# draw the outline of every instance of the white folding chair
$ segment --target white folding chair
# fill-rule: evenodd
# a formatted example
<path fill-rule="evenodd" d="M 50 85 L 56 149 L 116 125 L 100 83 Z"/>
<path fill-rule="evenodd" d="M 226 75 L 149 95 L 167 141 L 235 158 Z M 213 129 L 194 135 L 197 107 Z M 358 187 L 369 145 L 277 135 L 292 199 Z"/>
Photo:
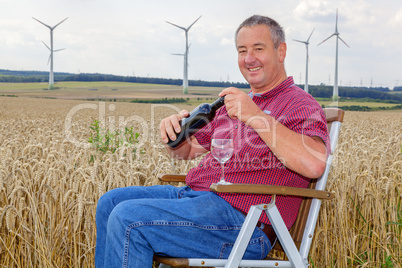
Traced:
<path fill-rule="evenodd" d="M 321 204 L 321 199 L 330 199 L 334 197 L 333 193 L 325 191 L 327 180 L 338 139 L 341 125 L 343 121 L 344 111 L 337 108 L 327 108 L 324 109 L 330 134 L 331 150 L 331 155 L 327 158 L 326 168 L 323 174 L 320 178 L 311 181 L 307 189 L 303 188 L 279 186 L 267 185 L 245 184 L 218 185 L 214 184 L 210 187 L 211 191 L 230 193 L 246 193 L 265 194 L 272 195 L 272 201 L 268 204 L 263 204 L 252 206 L 249 211 L 228 259 L 219 259 L 179 258 L 164 257 L 155 255 L 154 260 L 160 264 L 158 268 L 177 267 L 222 267 L 226 268 L 245 267 L 308 267 L 308 256 L 316 226 Z M 278 238 L 279 242 L 275 244 L 274 250 L 282 251 L 286 254 L 287 260 L 268 259 L 260 260 L 243 260 L 242 258 L 252 234 L 263 211 L 266 213 Z M 298 216 L 290 231 L 288 230 L 275 204 L 275 199 L 277 195 L 287 195 L 304 197 L 299 211 Z M 160 179 L 167 182 L 183 182 L 185 179 L 185 175 L 163 175 Z"/>

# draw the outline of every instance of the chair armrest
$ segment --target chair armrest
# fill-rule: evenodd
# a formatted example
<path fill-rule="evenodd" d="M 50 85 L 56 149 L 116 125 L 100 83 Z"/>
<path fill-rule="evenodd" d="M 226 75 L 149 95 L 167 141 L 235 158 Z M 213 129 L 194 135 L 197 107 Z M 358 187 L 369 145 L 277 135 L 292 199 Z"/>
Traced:
<path fill-rule="evenodd" d="M 189 260 L 185 258 L 177 258 L 167 257 L 155 255 L 153 257 L 154 261 L 155 261 L 176 267 L 177 266 L 183 266 L 188 267 L 189 263 Z"/>
<path fill-rule="evenodd" d="M 163 174 L 159 176 L 159 180 L 166 182 L 185 182 L 186 175 L 170 174 Z"/>
<path fill-rule="evenodd" d="M 251 184 L 230 184 L 226 185 L 212 184 L 209 189 L 214 192 L 225 193 L 234 193 L 257 194 L 279 195 L 286 196 L 296 196 L 313 198 L 324 199 L 330 199 L 334 198 L 334 194 L 332 192 L 309 189 L 304 188 L 283 186 L 273 185 Z"/>

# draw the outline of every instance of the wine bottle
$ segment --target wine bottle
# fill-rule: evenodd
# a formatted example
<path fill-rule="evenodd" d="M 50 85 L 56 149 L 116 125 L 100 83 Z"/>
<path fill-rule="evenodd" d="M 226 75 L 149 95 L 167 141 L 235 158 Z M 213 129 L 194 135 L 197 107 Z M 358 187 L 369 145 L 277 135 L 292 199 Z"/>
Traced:
<path fill-rule="evenodd" d="M 205 103 L 201 104 L 191 111 L 188 117 L 181 119 L 181 132 L 177 134 L 176 140 L 173 141 L 169 139 L 168 143 L 167 143 L 170 147 L 175 148 L 211 121 L 212 121 L 215 116 L 216 111 L 222 106 L 224 105 L 224 96 L 219 98 L 211 104 Z"/>

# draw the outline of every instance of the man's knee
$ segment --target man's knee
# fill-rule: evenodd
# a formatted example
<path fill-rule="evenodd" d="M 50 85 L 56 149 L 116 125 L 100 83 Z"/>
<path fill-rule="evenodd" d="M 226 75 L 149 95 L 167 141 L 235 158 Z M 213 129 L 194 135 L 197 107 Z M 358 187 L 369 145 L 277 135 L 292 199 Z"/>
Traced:
<path fill-rule="evenodd" d="M 121 227 L 125 228 L 129 225 L 138 221 L 142 219 L 144 214 L 151 213 L 150 211 L 146 211 L 141 204 L 142 203 L 135 200 L 131 200 L 127 201 L 124 201 L 116 205 L 111 212 L 109 216 L 108 223 L 108 228 L 119 228 Z"/>
<path fill-rule="evenodd" d="M 97 216 L 103 214 L 108 214 L 112 211 L 114 207 L 113 200 L 113 196 L 114 196 L 112 191 L 108 191 L 110 192 L 107 192 L 99 198 L 98 203 L 97 201 L 96 214 Z"/>
<path fill-rule="evenodd" d="M 99 199 L 97 203 L 97 206 L 96 213 L 104 214 L 109 215 L 115 207 L 117 205 L 121 202 L 126 200 L 128 198 L 124 198 L 122 197 L 126 194 L 125 193 L 129 188 L 128 187 L 124 188 L 119 188 L 113 189 L 103 194 Z"/>

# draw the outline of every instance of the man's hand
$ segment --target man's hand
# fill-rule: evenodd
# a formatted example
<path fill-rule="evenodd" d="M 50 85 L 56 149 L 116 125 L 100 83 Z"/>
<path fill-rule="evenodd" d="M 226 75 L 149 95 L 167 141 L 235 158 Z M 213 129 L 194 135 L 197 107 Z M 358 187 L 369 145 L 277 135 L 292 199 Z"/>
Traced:
<path fill-rule="evenodd" d="M 168 117 L 162 120 L 160 124 L 160 133 L 162 140 L 165 144 L 168 143 L 169 139 L 173 141 L 176 140 L 177 133 L 181 133 L 181 126 L 180 121 L 184 118 L 188 117 L 190 113 L 186 110 L 182 110 L 179 114 L 175 114 Z"/>
<path fill-rule="evenodd" d="M 189 117 L 189 112 L 186 110 L 182 110 L 179 114 L 175 114 L 168 117 L 162 120 L 160 124 L 160 133 L 162 140 L 169 155 L 177 159 L 193 159 L 201 155 L 206 152 L 206 149 L 199 145 L 198 141 L 192 136 L 185 142 L 184 142 L 175 148 L 171 148 L 171 147 L 167 145 L 169 138 L 173 141 L 176 140 L 177 134 L 181 132 L 181 125 L 180 121 L 184 118 Z"/>
<path fill-rule="evenodd" d="M 248 95 L 248 94 L 234 87 L 230 87 L 223 90 L 218 96 L 225 96 L 225 103 L 226 109 L 230 118 L 239 120 L 247 125 L 248 125 L 254 116 L 262 115 L 263 114 L 262 110 L 258 107 Z"/>

